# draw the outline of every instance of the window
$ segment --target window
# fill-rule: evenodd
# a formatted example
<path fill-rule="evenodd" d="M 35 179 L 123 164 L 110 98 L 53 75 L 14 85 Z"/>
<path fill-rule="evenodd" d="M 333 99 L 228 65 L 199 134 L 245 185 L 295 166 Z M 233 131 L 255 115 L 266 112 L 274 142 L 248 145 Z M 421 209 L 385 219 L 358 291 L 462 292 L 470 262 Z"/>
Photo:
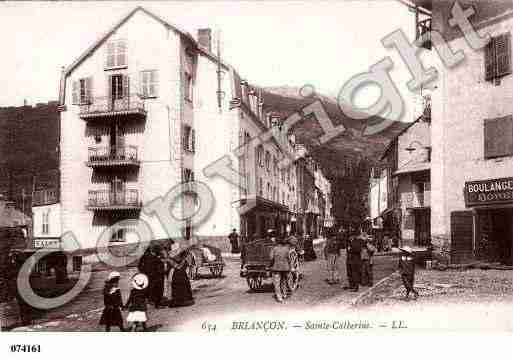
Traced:
<path fill-rule="evenodd" d="M 183 129 L 183 136 L 182 141 L 183 145 L 183 149 L 189 151 L 194 152 L 195 150 L 195 130 L 190 127 L 191 126 L 185 125 Z"/>
<path fill-rule="evenodd" d="M 273 156 L 273 162 L 274 176 L 277 178 L 279 175 L 278 165 L 278 161 L 275 156 L 274 158 Z"/>
<path fill-rule="evenodd" d="M 270 155 L 269 151 L 266 151 L 265 156 L 265 166 L 268 173 L 270 173 L 271 169 L 270 162 Z"/>
<path fill-rule="evenodd" d="M 110 68 L 123 67 L 127 66 L 127 49 L 126 40 L 115 40 L 107 43 L 107 55 L 106 68 Z"/>
<path fill-rule="evenodd" d="M 269 198 L 271 197 L 271 186 L 269 182 L 267 184 L 267 190 L 266 197 Z"/>
<path fill-rule="evenodd" d="M 282 169 L 281 172 L 281 179 L 284 184 L 285 182 L 285 169 Z"/>
<path fill-rule="evenodd" d="M 191 169 L 185 168 L 183 171 L 183 182 L 193 182 L 194 180 L 194 173 Z"/>
<path fill-rule="evenodd" d="M 264 154 L 263 145 L 262 147 L 261 145 L 257 147 L 257 162 L 260 167 L 263 167 L 264 165 Z"/>
<path fill-rule="evenodd" d="M 259 189 L 258 189 L 260 197 L 261 196 L 263 196 L 263 179 L 261 178 L 259 178 Z"/>
<path fill-rule="evenodd" d="M 158 72 L 155 70 L 147 70 L 145 71 L 141 71 L 141 95 L 146 98 L 151 97 L 157 97 L 158 87 Z"/>
<path fill-rule="evenodd" d="M 88 104 L 92 102 L 92 77 L 83 78 L 73 82 L 72 86 L 72 104 Z"/>
<path fill-rule="evenodd" d="M 511 36 L 509 32 L 491 38 L 485 49 L 484 53 L 485 58 L 484 62 L 485 66 L 485 81 L 491 81 L 506 75 L 511 74 Z"/>
<path fill-rule="evenodd" d="M 124 95 L 128 96 L 128 77 L 120 74 L 116 74 L 118 75 L 114 75 L 110 76 L 110 91 L 111 99 L 121 99 L 125 96 Z"/>
<path fill-rule="evenodd" d="M 73 266 L 73 271 L 78 272 L 80 272 L 82 267 L 82 257 L 80 256 L 73 256 L 72 260 Z"/>
<path fill-rule="evenodd" d="M 42 228 L 41 233 L 46 235 L 49 234 L 49 217 L 50 211 L 48 210 L 42 213 Z"/>
<path fill-rule="evenodd" d="M 513 116 L 508 116 L 504 117 L 484 120 L 484 158 L 493 158 L 511 155 L 513 154 Z"/>
<path fill-rule="evenodd" d="M 192 77 L 189 73 L 185 73 L 185 74 L 184 95 L 185 99 L 192 102 L 193 100 L 193 81 Z"/>
<path fill-rule="evenodd" d="M 111 242 L 124 242 L 125 240 L 125 229 L 123 228 L 117 228 L 119 229 L 114 229 L 114 230 L 111 237 Z"/>

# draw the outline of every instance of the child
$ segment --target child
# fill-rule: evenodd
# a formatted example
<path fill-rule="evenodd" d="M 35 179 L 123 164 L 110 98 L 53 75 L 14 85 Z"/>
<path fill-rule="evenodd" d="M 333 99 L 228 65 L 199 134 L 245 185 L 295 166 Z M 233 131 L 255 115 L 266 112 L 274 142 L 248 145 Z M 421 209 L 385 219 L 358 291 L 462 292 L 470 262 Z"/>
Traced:
<path fill-rule="evenodd" d="M 131 324 L 130 331 L 134 330 L 135 331 L 139 325 L 142 327 L 143 331 L 147 330 L 146 324 L 147 318 L 146 312 L 147 310 L 147 298 L 145 289 L 148 287 L 148 277 L 142 273 L 138 273 L 133 276 L 132 281 L 132 288 L 127 302 L 125 306 L 128 309 L 129 313 L 127 317 L 127 322 Z"/>
<path fill-rule="evenodd" d="M 417 299 L 419 295 L 417 291 L 415 290 L 414 285 L 415 266 L 414 262 L 413 251 L 410 247 L 406 246 L 399 249 L 403 252 L 399 260 L 399 266 L 398 266 L 401 276 L 403 284 L 406 290 L 406 299 L 408 299 L 410 292 L 414 292 L 414 299 Z"/>
<path fill-rule="evenodd" d="M 365 237 L 364 241 L 364 245 L 362 248 L 361 257 L 362 255 L 362 286 L 373 286 L 373 256 L 377 249 L 371 242 L 369 237 Z"/>
<path fill-rule="evenodd" d="M 124 331 L 123 320 L 121 313 L 122 302 L 121 293 L 119 286 L 120 273 L 113 270 L 109 275 L 105 283 L 103 292 L 104 298 L 104 303 L 105 307 L 100 320 L 100 325 L 105 325 L 105 331 L 110 332 L 111 326 L 118 326 L 122 332 Z"/>

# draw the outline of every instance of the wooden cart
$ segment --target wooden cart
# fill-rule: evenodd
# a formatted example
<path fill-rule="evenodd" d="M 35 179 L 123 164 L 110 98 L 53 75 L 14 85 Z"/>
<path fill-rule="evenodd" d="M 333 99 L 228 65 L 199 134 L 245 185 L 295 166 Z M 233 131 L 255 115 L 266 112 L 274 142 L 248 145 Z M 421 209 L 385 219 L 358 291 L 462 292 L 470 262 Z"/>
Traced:
<path fill-rule="evenodd" d="M 189 279 L 192 280 L 198 278 L 200 269 L 204 268 L 208 269 L 213 277 L 218 278 L 222 276 L 225 264 L 221 254 L 221 250 L 213 246 L 200 244 L 202 245 L 194 245 L 188 248 L 189 255 L 187 257 L 188 263 L 188 271 Z M 211 257 L 208 259 L 208 253 Z"/>
<path fill-rule="evenodd" d="M 241 277 L 246 278 L 247 284 L 251 291 L 257 291 L 261 290 L 266 279 L 271 278 L 272 274 L 270 270 L 271 265 L 270 252 L 276 243 L 266 239 L 260 239 L 243 245 L 241 256 Z M 298 288 L 300 276 L 299 269 L 299 258 L 295 248 L 291 246 L 290 254 L 291 270 L 286 281 L 282 282 L 282 292 L 289 294 Z"/>

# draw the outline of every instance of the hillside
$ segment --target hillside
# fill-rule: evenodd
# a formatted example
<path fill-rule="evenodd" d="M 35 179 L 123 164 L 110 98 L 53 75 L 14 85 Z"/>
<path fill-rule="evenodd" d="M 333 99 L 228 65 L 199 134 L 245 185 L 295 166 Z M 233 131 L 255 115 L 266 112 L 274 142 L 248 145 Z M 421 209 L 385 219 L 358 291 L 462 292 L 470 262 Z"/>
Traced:
<path fill-rule="evenodd" d="M 330 118 L 335 126 L 343 123 L 346 129 L 341 135 L 324 144 L 320 144 L 317 140 L 323 133 L 318 121 L 314 120 L 301 121 L 293 128 L 293 132 L 296 136 L 298 142 L 305 144 L 314 158 L 320 162 L 328 177 L 335 178 L 343 176 L 344 169 L 348 164 L 353 166 L 362 162 L 371 163 L 377 160 L 391 140 L 409 124 L 402 122 L 396 122 L 384 131 L 372 136 L 363 136 L 364 126 L 383 120 L 378 117 L 372 117 L 367 120 L 355 120 L 350 117 L 356 112 L 348 106 L 340 110 L 336 99 L 320 94 L 314 94 L 308 97 L 301 96 L 298 88 L 286 86 L 279 87 L 267 87 L 262 89 L 265 107 L 279 112 L 283 118 L 297 111 L 319 99 L 323 104 Z"/>

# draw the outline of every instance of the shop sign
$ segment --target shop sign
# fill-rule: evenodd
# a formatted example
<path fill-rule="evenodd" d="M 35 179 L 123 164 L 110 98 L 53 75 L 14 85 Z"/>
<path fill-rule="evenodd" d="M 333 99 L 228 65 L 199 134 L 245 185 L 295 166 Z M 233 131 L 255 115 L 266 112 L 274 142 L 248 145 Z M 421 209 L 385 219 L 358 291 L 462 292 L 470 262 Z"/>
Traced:
<path fill-rule="evenodd" d="M 513 203 L 513 178 L 503 178 L 499 179 L 494 179 L 490 180 L 466 182 L 465 185 L 465 202 L 467 207 L 495 204 Z"/>
<path fill-rule="evenodd" d="M 60 239 L 57 239 L 53 238 L 51 239 L 34 239 L 33 244 L 34 244 L 34 248 L 39 249 L 43 249 L 41 248 L 48 249 L 59 249 L 60 247 Z"/>

